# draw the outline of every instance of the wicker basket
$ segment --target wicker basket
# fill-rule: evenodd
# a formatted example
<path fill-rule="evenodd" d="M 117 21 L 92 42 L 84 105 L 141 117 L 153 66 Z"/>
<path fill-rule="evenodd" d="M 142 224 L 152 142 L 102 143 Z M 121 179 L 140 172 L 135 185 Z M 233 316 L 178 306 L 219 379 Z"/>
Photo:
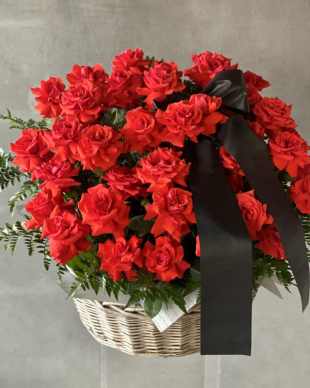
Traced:
<path fill-rule="evenodd" d="M 124 310 L 125 304 L 105 302 L 103 303 L 93 300 L 75 298 L 74 301 L 83 323 L 89 332 L 99 343 L 119 350 L 128 354 L 139 356 L 162 357 L 178 357 L 196 353 L 200 353 L 200 305 L 195 305 L 188 313 L 183 315 L 167 329 L 163 333 L 159 332 L 152 320 L 145 314 L 142 307 L 131 307 Z M 253 300 L 256 294 L 253 290 L 252 296 Z"/>

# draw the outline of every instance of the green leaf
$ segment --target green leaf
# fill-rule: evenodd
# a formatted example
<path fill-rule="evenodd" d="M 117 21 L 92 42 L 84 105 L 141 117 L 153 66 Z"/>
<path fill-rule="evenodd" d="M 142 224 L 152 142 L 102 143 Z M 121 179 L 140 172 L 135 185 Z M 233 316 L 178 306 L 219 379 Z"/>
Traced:
<path fill-rule="evenodd" d="M 190 271 L 191 275 L 194 280 L 198 282 L 202 281 L 201 280 L 201 274 L 199 269 L 199 271 L 192 267 L 191 266 Z"/>
<path fill-rule="evenodd" d="M 122 108 L 111 108 L 101 116 L 100 120 L 100 124 L 102 125 L 106 125 L 112 127 L 117 130 L 118 129 L 123 128 L 123 127 L 126 123 L 126 118 L 127 110 Z"/>
<path fill-rule="evenodd" d="M 144 207 L 149 205 L 150 204 L 150 200 L 146 197 L 147 198 L 143 198 L 140 203 L 143 207 L 144 205 Z"/>
<path fill-rule="evenodd" d="M 155 221 L 155 219 L 154 218 L 149 220 L 144 220 L 145 215 L 139 215 L 141 216 L 136 216 L 130 219 L 129 227 L 133 230 L 137 232 L 139 237 L 142 237 L 148 233 L 150 233 Z"/>
<path fill-rule="evenodd" d="M 52 259 L 51 258 L 49 255 L 44 255 L 44 259 L 43 260 L 44 266 L 47 272 L 49 270 Z"/>
<path fill-rule="evenodd" d="M 141 292 L 137 291 L 139 292 L 134 292 L 130 297 L 125 307 L 125 308 L 129 307 L 134 304 L 138 304 L 143 298 L 140 296 L 142 296 L 142 292 L 140 291 Z"/>
<path fill-rule="evenodd" d="M 99 276 L 94 275 L 89 278 L 90 284 L 94 291 L 95 291 L 96 295 L 99 293 L 100 285 L 100 280 Z"/>
<path fill-rule="evenodd" d="M 74 272 L 79 270 L 78 264 L 76 263 L 81 262 L 82 262 L 82 258 L 80 256 L 76 255 L 77 256 L 74 256 L 71 260 L 66 263 L 67 266 L 71 268 Z"/>
<path fill-rule="evenodd" d="M 184 297 L 194 292 L 201 287 L 201 276 L 200 272 L 194 271 L 191 267 L 190 271 L 191 277 L 186 283 L 184 288 L 183 297 Z"/>
<path fill-rule="evenodd" d="M 49 118 L 45 118 L 44 120 L 46 124 L 51 126 L 53 124 L 54 120 L 55 119 Z"/>
<path fill-rule="evenodd" d="M 93 170 L 93 173 L 101 177 L 103 174 L 104 173 L 102 169 L 101 171 L 101 168 L 98 167 L 96 170 Z"/>
<path fill-rule="evenodd" d="M 295 179 L 288 174 L 290 173 L 288 173 L 284 170 L 278 170 L 278 177 L 280 181 L 285 182 L 290 182 L 294 180 Z"/>
<path fill-rule="evenodd" d="M 130 151 L 132 152 L 123 153 L 119 156 L 116 162 L 116 163 L 120 165 L 124 165 L 130 167 L 132 167 L 137 166 L 142 156 L 136 151 Z"/>
<path fill-rule="evenodd" d="M 184 290 L 184 286 L 181 285 L 181 287 L 173 284 L 172 283 L 158 282 L 161 287 L 161 288 L 166 290 L 166 291 L 170 296 L 174 303 L 185 313 L 187 313 L 186 306 L 186 302 L 185 302 L 183 294 Z"/>
<path fill-rule="evenodd" d="M 60 284 L 62 281 L 62 277 L 65 273 L 66 271 L 67 273 L 67 268 L 64 266 L 58 263 L 56 265 L 58 269 L 57 273 L 59 280 Z"/>
<path fill-rule="evenodd" d="M 190 80 L 184 80 L 183 83 L 186 87 L 187 88 L 183 91 L 192 94 L 196 94 L 202 91 L 202 88 L 197 84 Z"/>
<path fill-rule="evenodd" d="M 155 59 L 154 55 L 150 60 L 148 67 L 151 68 L 149 67 L 154 67 Z"/>
<path fill-rule="evenodd" d="M 144 301 L 144 310 L 147 315 L 152 319 L 159 313 L 162 307 L 162 302 L 161 298 L 157 295 L 155 295 L 155 299 L 153 301 L 151 297 L 146 297 Z"/>
<path fill-rule="evenodd" d="M 67 299 L 71 298 L 78 292 L 81 287 L 81 283 L 74 282 L 71 287 L 70 292 L 67 297 Z"/>
<path fill-rule="evenodd" d="M 113 293 L 115 298 L 117 299 L 115 300 L 118 300 L 120 289 L 121 291 L 121 282 L 117 281 L 118 282 L 114 282 L 114 286 L 112 290 Z"/>

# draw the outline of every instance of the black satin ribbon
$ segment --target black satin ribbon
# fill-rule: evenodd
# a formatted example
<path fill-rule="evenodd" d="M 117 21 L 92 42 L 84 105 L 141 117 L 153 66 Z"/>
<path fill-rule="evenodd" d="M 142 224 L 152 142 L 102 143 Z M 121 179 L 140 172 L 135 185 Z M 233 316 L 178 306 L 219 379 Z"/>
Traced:
<path fill-rule="evenodd" d="M 187 162 L 191 162 L 189 177 L 189 186 L 192 193 L 201 247 L 201 285 L 202 289 L 201 338 L 201 355 L 218 354 L 238 354 L 251 355 L 251 299 L 252 277 L 252 245 L 235 196 L 228 182 L 218 156 L 218 152 L 207 137 L 199 136 L 198 143 L 186 142 L 184 150 L 184 156 Z M 217 136 L 227 150 L 235 157 L 251 186 L 261 201 L 267 204 L 267 209 L 274 218 L 282 240 L 285 252 L 296 280 L 301 296 L 303 309 L 307 306 L 309 298 L 309 271 L 304 236 L 300 221 L 289 201 L 277 177 L 266 145 L 249 127 L 245 120 L 238 116 L 230 116 L 226 123 L 217 125 Z M 241 70 L 229 70 L 218 73 L 201 93 L 222 98 L 222 107 L 243 115 L 250 113 L 246 84 Z M 179 92 L 171 95 L 161 102 L 154 102 L 155 108 L 165 110 L 169 104 L 190 98 L 190 93 Z"/>
<path fill-rule="evenodd" d="M 201 136 L 197 144 L 190 141 L 186 142 L 184 153 L 186 162 L 191 162 L 189 181 L 190 190 L 193 194 L 193 200 L 198 232 L 200 240 L 201 254 L 200 266 L 201 270 L 201 298 L 202 302 L 201 315 L 201 354 L 205 355 L 218 354 L 241 354 L 250 355 L 251 351 L 252 265 L 252 246 L 250 237 L 233 192 L 227 179 L 217 151 L 208 137 Z"/>

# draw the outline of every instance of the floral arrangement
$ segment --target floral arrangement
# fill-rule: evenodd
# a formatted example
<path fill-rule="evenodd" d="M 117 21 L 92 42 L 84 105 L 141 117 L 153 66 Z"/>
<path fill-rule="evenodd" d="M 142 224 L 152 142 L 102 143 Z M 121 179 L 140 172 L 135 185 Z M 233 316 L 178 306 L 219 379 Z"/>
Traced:
<path fill-rule="evenodd" d="M 11 146 L 14 157 L 9 153 L 0 153 L 0 184 L 3 189 L 17 180 L 23 183 L 8 203 L 12 214 L 17 203 L 26 199 L 25 209 L 28 214 L 25 219 L 0 230 L 0 237 L 13 252 L 19 238 L 24 237 L 30 256 L 36 249 L 43 254 L 46 270 L 53 258 L 57 263 L 60 278 L 69 267 L 77 275 L 69 296 L 74 296 L 79 289 L 93 288 L 97 294 L 101 288 L 118 297 L 119 292 L 130 295 L 127 306 L 144 300 L 145 312 L 152 318 L 172 300 L 186 313 L 184 297 L 200 288 L 200 247 L 193 204 L 193 196 L 188 183 L 190 164 L 183 158 L 183 148 L 186 142 L 197 142 L 197 136 L 208 136 L 219 149 L 221 162 L 238 203 L 253 244 L 253 288 L 257 287 L 258 278 L 276 276 L 286 288 L 295 282 L 272 216 L 268 212 L 268 206 L 260 202 L 236 160 L 219 142 L 216 135 L 217 124 L 226 122 L 228 116 L 220 97 L 211 97 L 201 92 L 220 71 L 237 69 L 238 65 L 223 56 L 206 51 L 192 56 L 193 66 L 181 72 L 177 64 L 144 56 L 142 49 L 127 50 L 115 57 L 110 76 L 98 63 L 94 67 L 74 65 L 67 77 L 68 86 L 59 77 L 51 77 L 32 90 L 37 102 L 36 108 L 43 118 L 40 122 L 21 120 L 9 114 L 0 117 L 11 121 L 10 127 L 20 129 L 21 135 Z M 296 123 L 291 117 L 291 106 L 277 98 L 262 97 L 260 92 L 270 84 L 260 76 L 246 70 L 244 77 L 249 98 L 251 112 L 246 118 L 251 130 L 267 143 L 276 174 L 288 197 L 302 220 L 306 238 L 310 239 L 310 167 L 309 146 L 296 130 Z M 168 104 L 167 110 L 155 109 L 154 102 L 161 102 L 176 92 L 190 92 L 191 98 Z"/>

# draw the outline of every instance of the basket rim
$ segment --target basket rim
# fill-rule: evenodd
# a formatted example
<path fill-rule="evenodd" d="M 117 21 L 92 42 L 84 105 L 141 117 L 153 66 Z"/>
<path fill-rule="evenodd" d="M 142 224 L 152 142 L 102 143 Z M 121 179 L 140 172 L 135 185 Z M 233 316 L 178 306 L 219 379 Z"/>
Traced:
<path fill-rule="evenodd" d="M 133 315 L 137 317 L 138 315 L 142 317 L 142 316 L 150 320 L 151 320 L 144 311 L 144 307 L 136 305 L 132 307 L 132 306 L 125 308 L 126 305 L 124 303 L 114 302 L 103 302 L 95 300 L 89 299 L 77 298 L 73 298 L 75 304 L 90 304 L 97 307 L 100 307 L 101 309 L 114 311 L 114 312 L 128 317 Z M 186 313 L 189 314 L 200 312 L 200 304 L 196 304 Z"/>

